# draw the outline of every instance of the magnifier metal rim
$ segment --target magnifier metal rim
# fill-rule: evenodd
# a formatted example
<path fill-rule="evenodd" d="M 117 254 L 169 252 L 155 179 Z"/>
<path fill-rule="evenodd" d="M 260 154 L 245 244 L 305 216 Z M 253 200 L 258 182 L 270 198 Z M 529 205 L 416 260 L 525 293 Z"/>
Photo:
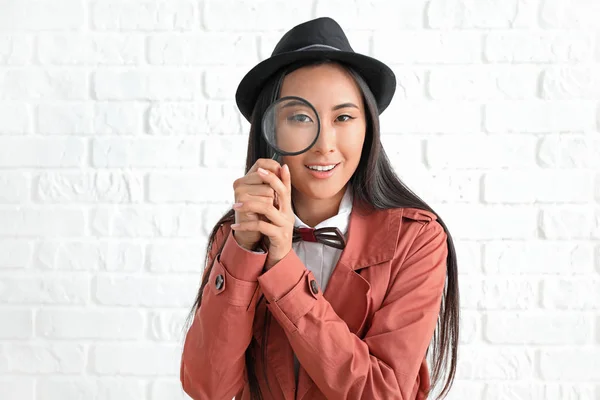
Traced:
<path fill-rule="evenodd" d="M 263 115 L 261 122 L 263 136 L 268 145 L 281 155 L 290 156 L 302 154 L 312 147 L 317 141 L 319 137 L 321 128 L 319 115 L 313 105 L 305 99 L 301 97 L 297 96 L 286 96 L 278 99 L 269 106 Z M 271 110 L 274 107 L 280 102 L 285 100 L 297 100 L 302 102 L 306 104 L 311 108 L 315 115 L 317 120 L 317 133 L 312 143 L 302 150 L 297 152 L 288 152 L 282 151 L 278 148 L 270 143 L 266 135 L 265 122 L 264 116 L 268 114 Z"/>

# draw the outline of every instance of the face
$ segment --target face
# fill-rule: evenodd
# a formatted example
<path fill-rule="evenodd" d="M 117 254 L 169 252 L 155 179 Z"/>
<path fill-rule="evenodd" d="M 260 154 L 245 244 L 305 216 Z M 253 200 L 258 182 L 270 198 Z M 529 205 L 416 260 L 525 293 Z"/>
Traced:
<path fill-rule="evenodd" d="M 291 173 L 293 190 L 304 198 L 325 199 L 338 195 L 345 186 L 355 171 L 359 163 L 366 133 L 366 117 L 360 89 L 349 73 L 338 64 L 324 64 L 315 66 L 307 66 L 294 71 L 285 77 L 282 86 L 280 96 L 299 96 L 309 101 L 315 107 L 320 119 L 321 129 L 318 141 L 306 152 L 299 155 L 282 157 L 282 162 L 288 165 Z"/>

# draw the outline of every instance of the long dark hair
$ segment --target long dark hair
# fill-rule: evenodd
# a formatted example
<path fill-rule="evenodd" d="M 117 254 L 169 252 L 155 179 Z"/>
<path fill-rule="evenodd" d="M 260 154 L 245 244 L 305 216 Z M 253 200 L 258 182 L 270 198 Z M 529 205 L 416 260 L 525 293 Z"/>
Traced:
<path fill-rule="evenodd" d="M 384 209 L 410 207 L 426 210 L 437 214 L 420 198 L 407 187 L 396 175 L 380 142 L 379 116 L 376 101 L 369 87 L 361 76 L 350 67 L 342 65 L 352 76 L 362 91 L 367 119 L 366 136 L 359 164 L 350 181 L 355 199 L 376 209 Z M 447 263 L 447 276 L 437 324 L 429 350 L 432 350 L 431 382 L 434 389 L 442 380 L 444 385 L 438 398 L 444 398 L 453 384 L 456 368 L 459 331 L 459 298 L 456 254 L 451 235 L 442 219 L 438 215 L 438 220 L 446 232 L 448 252 Z M 274 75 L 263 88 L 257 99 L 252 116 L 247 150 L 246 173 L 259 158 L 271 158 L 272 151 L 262 137 L 261 126 L 261 119 L 268 106 L 278 98 L 283 81 L 286 75 L 300 67 L 334 62 L 324 59 L 296 63 Z M 245 353 L 246 368 L 252 399 L 262 399 L 255 370 L 255 364 L 252 354 L 253 341 Z M 205 263 L 208 264 L 208 255 L 220 226 L 234 221 L 234 211 L 232 208 L 218 221 L 210 234 Z M 212 268 L 212 264 L 206 266 L 207 270 L 188 318 L 188 324 L 201 304 L 201 297 Z M 263 336 L 263 360 L 266 360 L 265 352 L 270 322 L 270 313 L 266 310 Z M 265 369 L 263 373 L 266 379 L 266 362 L 261 362 Z"/>

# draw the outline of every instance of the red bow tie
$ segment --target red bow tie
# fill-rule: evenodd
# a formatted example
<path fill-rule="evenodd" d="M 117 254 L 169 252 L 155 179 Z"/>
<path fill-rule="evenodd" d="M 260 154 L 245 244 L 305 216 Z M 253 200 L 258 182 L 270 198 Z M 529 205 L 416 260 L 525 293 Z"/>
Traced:
<path fill-rule="evenodd" d="M 301 240 L 309 242 L 317 242 L 339 249 L 344 249 L 346 245 L 346 241 L 343 235 L 338 228 L 332 227 L 328 227 L 316 229 L 312 228 L 304 228 L 294 227 L 293 238 L 293 243 Z"/>

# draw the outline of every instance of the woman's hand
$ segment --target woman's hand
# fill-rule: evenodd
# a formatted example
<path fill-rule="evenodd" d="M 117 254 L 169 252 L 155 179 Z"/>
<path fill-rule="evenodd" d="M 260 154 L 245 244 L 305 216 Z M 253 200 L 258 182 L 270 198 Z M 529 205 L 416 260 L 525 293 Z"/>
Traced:
<path fill-rule="evenodd" d="M 234 209 L 239 212 L 246 213 L 248 212 L 263 215 L 268 221 L 260 220 L 244 221 L 231 226 L 235 232 L 243 233 L 252 232 L 262 234 L 268 237 L 269 241 L 269 252 L 265 266 L 268 269 L 277 263 L 291 251 L 292 247 L 293 228 L 295 220 L 291 204 L 291 176 L 288 166 L 284 165 L 280 170 L 281 179 L 279 179 L 278 174 L 263 168 L 258 168 L 257 171 L 263 182 L 267 183 L 276 193 L 278 200 L 278 208 L 273 204 L 250 199 L 239 204 L 234 205 Z"/>
<path fill-rule="evenodd" d="M 262 176 L 256 171 L 260 168 L 271 171 L 273 173 L 279 173 L 280 167 L 279 163 L 270 159 L 258 159 L 245 176 L 238 179 L 233 183 L 235 203 L 261 203 L 267 205 L 274 205 L 275 193 L 272 187 L 262 179 Z M 261 232 L 257 231 L 241 231 L 233 233 L 238 244 L 248 250 L 254 250 L 257 244 L 262 240 L 263 236 Z M 256 213 L 239 210 L 234 205 L 235 215 L 235 223 L 256 222 L 267 219 Z"/>

